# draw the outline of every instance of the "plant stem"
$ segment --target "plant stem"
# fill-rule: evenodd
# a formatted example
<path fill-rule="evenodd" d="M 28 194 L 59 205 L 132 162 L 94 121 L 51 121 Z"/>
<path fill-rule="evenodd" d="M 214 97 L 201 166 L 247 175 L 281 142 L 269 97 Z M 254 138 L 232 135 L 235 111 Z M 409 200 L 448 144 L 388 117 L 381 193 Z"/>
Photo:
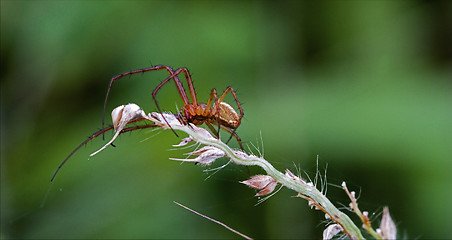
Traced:
<path fill-rule="evenodd" d="M 330 202 L 328 198 L 324 195 L 316 188 L 296 178 L 291 177 L 277 170 L 267 161 L 263 158 L 252 155 L 248 155 L 242 152 L 231 149 L 228 145 L 213 137 L 209 133 L 208 137 L 199 127 L 177 124 L 171 124 L 172 129 L 184 131 L 192 137 L 196 141 L 205 145 L 213 146 L 223 151 L 228 158 L 235 163 L 239 165 L 251 166 L 254 165 L 261 167 L 271 176 L 284 186 L 293 190 L 300 194 L 308 197 L 321 206 L 331 219 L 342 227 L 344 233 L 353 239 L 364 239 L 359 229 L 348 216 L 339 210 Z"/>

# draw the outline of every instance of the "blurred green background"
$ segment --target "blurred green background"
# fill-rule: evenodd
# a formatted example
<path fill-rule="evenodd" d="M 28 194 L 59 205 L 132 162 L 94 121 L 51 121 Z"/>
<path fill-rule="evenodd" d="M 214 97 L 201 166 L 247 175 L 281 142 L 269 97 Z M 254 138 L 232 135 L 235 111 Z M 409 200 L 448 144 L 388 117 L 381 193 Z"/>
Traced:
<path fill-rule="evenodd" d="M 142 130 L 120 136 L 115 145 L 87 161 L 89 155 L 108 141 L 96 139 L 76 153 L 63 168 L 52 185 L 49 180 L 58 165 L 79 143 L 101 127 L 103 101 L 110 78 L 117 74 L 158 64 L 190 68 L 200 101 L 206 101 L 212 88 L 222 91 L 228 86 L 234 86 L 246 114 L 238 131 L 246 146 L 253 144 L 262 149 L 262 137 L 266 158 L 279 169 L 315 176 L 317 154 L 321 172 L 327 165 L 328 195 L 337 206 L 348 206 L 346 195 L 336 186 L 346 181 L 350 189 L 359 192 L 361 209 L 369 211 L 375 228 L 379 223 L 382 206 L 388 206 L 398 228 L 400 238 L 452 238 L 450 224 L 452 192 L 450 188 L 452 119 L 452 3 L 448 1 L 324 1 L 320 2 L 294 1 L 15 1 L 1 0 L 1 238 L 185 238 L 237 238 L 234 234 L 175 205 L 172 201 L 177 201 L 218 220 L 254 238 L 320 238 L 325 225 L 323 213 L 309 209 L 305 200 L 293 197 L 296 193 L 285 189 L 256 207 L 255 191 L 237 182 L 248 178 L 247 169 L 230 165 L 215 174 L 203 172 L 203 166 L 169 161 L 170 157 L 181 158 L 187 150 L 169 151 L 181 140 L 169 131 Z M 152 90 L 168 75 L 164 72 L 149 72 L 116 81 L 111 93 L 107 113 L 120 104 L 135 102 L 147 112 L 156 111 L 151 95 Z M 165 110 L 175 112 L 182 103 L 172 82 L 158 93 L 159 102 Z M 211 168 L 225 164 L 227 159 L 220 159 Z M 250 168 L 253 174 L 262 173 L 258 168 Z"/>

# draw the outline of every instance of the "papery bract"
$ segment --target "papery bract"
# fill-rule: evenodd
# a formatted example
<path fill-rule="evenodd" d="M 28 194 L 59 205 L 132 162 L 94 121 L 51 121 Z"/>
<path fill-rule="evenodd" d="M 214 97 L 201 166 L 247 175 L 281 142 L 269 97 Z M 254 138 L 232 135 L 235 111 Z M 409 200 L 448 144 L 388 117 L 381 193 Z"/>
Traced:
<path fill-rule="evenodd" d="M 260 190 L 262 190 L 255 195 L 258 196 L 266 195 L 274 191 L 274 190 L 277 185 L 277 180 L 272 177 L 268 175 L 258 175 L 254 176 L 248 180 L 240 182 L 248 186 L 256 189 Z"/>
<path fill-rule="evenodd" d="M 381 235 L 383 239 L 396 239 L 397 231 L 396 226 L 389 213 L 389 209 L 388 207 L 384 207 L 383 212 L 383 214 L 380 226 L 381 233 L 379 234 Z"/>
<path fill-rule="evenodd" d="M 175 147 L 181 147 L 186 145 L 190 142 L 195 141 L 195 139 L 193 139 L 190 135 L 189 137 L 182 139 L 182 141 L 178 144 L 172 146 Z"/>
<path fill-rule="evenodd" d="M 332 239 L 334 236 L 343 231 L 342 227 L 338 224 L 331 224 L 324 230 L 323 235 L 323 239 L 326 240 Z"/>
<path fill-rule="evenodd" d="M 195 155 L 199 157 L 192 159 L 189 158 L 185 159 L 169 158 L 172 160 L 188 162 L 196 162 L 205 165 L 209 165 L 217 159 L 222 157 L 226 154 L 223 151 L 215 147 L 211 146 L 205 146 L 203 147 L 190 153 L 185 154 L 188 155 Z"/>

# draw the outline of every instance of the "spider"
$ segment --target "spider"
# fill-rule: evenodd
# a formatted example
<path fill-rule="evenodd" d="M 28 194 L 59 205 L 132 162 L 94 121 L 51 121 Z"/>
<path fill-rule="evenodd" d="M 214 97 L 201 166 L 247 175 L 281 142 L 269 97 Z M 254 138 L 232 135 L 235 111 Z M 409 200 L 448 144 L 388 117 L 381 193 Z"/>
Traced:
<path fill-rule="evenodd" d="M 230 86 L 226 88 L 219 98 L 215 88 L 212 89 L 209 97 L 206 103 L 198 103 L 195 89 L 188 69 L 185 67 L 180 68 L 175 71 L 169 66 L 162 65 L 158 65 L 148 68 L 131 71 L 116 76 L 111 79 L 104 103 L 102 127 L 104 127 L 105 112 L 108 96 L 113 83 L 115 81 L 122 77 L 138 73 L 142 73 L 150 71 L 161 70 L 165 69 L 171 75 L 160 83 L 153 91 L 152 96 L 159 112 L 162 113 L 161 109 L 156 98 L 156 95 L 161 88 L 172 79 L 174 80 L 178 91 L 184 103 L 184 105 L 178 115 L 179 120 L 186 123 L 191 123 L 195 125 L 200 125 L 205 123 L 215 136 L 219 138 L 220 127 L 232 135 L 227 142 L 229 142 L 232 137 L 235 137 L 241 149 L 243 150 L 243 148 L 240 137 L 235 132 L 240 125 L 244 114 L 241 106 L 238 100 L 234 89 Z M 240 115 L 227 103 L 222 101 L 229 92 L 232 94 L 240 111 Z M 191 104 L 183 85 L 178 76 L 182 72 L 184 73 L 188 86 L 191 99 Z M 212 124 L 217 125 L 219 129 L 215 129 Z M 172 129 L 176 136 L 178 135 Z"/>
<path fill-rule="evenodd" d="M 157 70 L 161 70 L 165 69 L 170 75 L 154 89 L 152 96 L 159 112 L 162 113 L 157 101 L 156 96 L 157 92 L 168 82 L 173 79 L 184 104 L 180 111 L 176 116 L 182 122 L 187 124 L 190 123 L 197 125 L 205 123 L 216 137 L 219 138 L 219 134 L 220 128 L 225 130 L 231 134 L 228 143 L 233 135 L 243 151 L 243 148 L 240 137 L 235 132 L 240 125 L 244 114 L 241 106 L 238 100 L 234 89 L 230 86 L 218 97 L 215 87 L 212 89 L 209 97 L 207 103 L 198 103 L 194 86 L 191 77 L 187 68 L 180 68 L 175 71 L 170 67 L 162 65 L 158 65 L 149 68 L 141 69 L 128 72 L 118 75 L 112 78 L 109 85 L 104 103 L 102 122 L 102 129 L 93 134 L 76 148 L 64 159 L 55 172 L 51 179 L 53 181 L 60 169 L 75 152 L 90 141 L 95 138 L 115 128 L 112 126 L 104 128 L 105 122 L 105 110 L 110 90 L 114 81 L 125 76 Z M 230 92 L 233 96 L 240 111 L 240 117 L 237 113 L 231 106 L 223 101 L 224 97 Z M 130 127 L 121 130 L 120 134 L 123 133 L 158 126 L 155 124 L 146 124 L 138 126 Z M 191 104 L 178 75 L 183 72 L 187 81 L 192 102 Z M 143 118 L 137 118 L 129 123 L 139 122 L 147 119 Z M 217 125 L 219 129 L 215 129 L 212 124 Z M 164 119 L 167 124 L 169 123 Z M 175 131 L 171 129 L 177 135 Z"/>

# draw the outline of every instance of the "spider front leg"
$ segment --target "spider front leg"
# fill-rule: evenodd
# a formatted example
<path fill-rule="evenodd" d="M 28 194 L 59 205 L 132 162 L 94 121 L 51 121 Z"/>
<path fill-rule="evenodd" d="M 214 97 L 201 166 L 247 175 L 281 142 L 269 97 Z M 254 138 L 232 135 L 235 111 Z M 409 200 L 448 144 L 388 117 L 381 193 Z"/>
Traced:
<path fill-rule="evenodd" d="M 88 142 L 101 135 L 115 128 L 113 127 L 115 126 L 109 126 L 94 133 L 84 141 L 69 154 L 61 163 L 53 175 L 51 179 L 52 182 L 56 176 L 65 163 L 69 160 L 69 158 L 83 146 L 87 144 Z M 136 130 L 141 129 L 149 128 L 153 127 L 157 127 L 159 125 L 153 124 L 144 124 L 146 125 L 142 125 L 125 128 L 121 130 L 120 134 L 127 132 Z M 129 122 L 129 123 L 133 123 L 141 121 L 146 120 L 145 118 L 136 118 L 136 119 Z"/>

